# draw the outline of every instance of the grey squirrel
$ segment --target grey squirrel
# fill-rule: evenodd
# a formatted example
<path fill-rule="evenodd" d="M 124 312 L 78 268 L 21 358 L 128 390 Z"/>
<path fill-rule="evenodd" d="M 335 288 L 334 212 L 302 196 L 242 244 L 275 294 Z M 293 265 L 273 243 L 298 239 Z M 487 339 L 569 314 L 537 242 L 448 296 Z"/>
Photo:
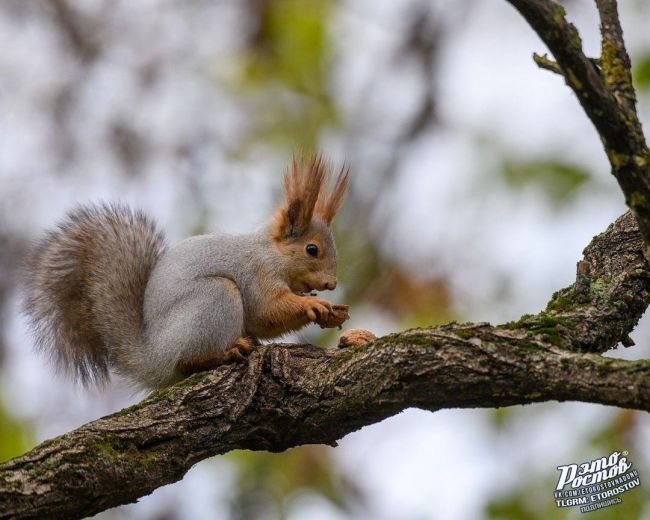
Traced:
<path fill-rule="evenodd" d="M 39 242 L 29 262 L 25 309 L 30 318 L 38 346 L 49 352 L 54 361 L 85 383 L 104 383 L 111 367 L 143 388 L 164 387 L 196 372 L 243 359 L 261 340 L 300 329 L 312 321 L 324 327 L 338 327 L 349 318 L 347 305 L 335 305 L 311 293 L 336 288 L 336 250 L 330 225 L 344 198 L 348 183 L 348 170 L 343 167 L 328 190 L 329 167 L 319 154 L 304 158 L 294 158 L 284 177 L 285 199 L 270 222 L 254 233 L 239 235 L 214 234 L 189 237 L 169 249 L 149 217 L 121 205 L 102 205 L 79 207 L 68 214 L 66 219 Z M 361 333 L 361 340 L 342 340 L 341 346 L 366 341 L 372 337 Z"/>

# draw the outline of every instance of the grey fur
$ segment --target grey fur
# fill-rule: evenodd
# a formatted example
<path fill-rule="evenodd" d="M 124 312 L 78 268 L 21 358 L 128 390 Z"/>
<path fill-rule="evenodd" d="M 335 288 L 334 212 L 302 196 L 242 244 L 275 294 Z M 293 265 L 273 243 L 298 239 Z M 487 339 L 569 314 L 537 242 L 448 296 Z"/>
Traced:
<path fill-rule="evenodd" d="M 161 258 L 152 273 L 145 294 L 144 307 L 147 341 L 142 351 L 132 353 L 133 365 L 140 367 L 138 376 L 149 386 L 164 386 L 175 379 L 174 367 L 181 358 L 189 358 L 213 352 L 223 352 L 239 337 L 248 334 L 244 315 L 255 315 L 263 302 L 259 301 L 254 287 L 260 283 L 259 275 L 268 269 L 270 247 L 263 233 L 246 235 L 200 235 L 183 240 Z"/>
<path fill-rule="evenodd" d="M 164 239 L 145 215 L 120 205 L 81 206 L 68 214 L 64 221 L 37 244 L 27 263 L 26 291 L 24 309 L 30 318 L 36 338 L 37 347 L 47 352 L 58 366 L 71 372 L 85 384 L 106 382 L 109 364 L 121 367 L 121 353 L 142 348 L 143 313 L 142 309 L 145 285 L 155 262 L 165 248 Z"/>

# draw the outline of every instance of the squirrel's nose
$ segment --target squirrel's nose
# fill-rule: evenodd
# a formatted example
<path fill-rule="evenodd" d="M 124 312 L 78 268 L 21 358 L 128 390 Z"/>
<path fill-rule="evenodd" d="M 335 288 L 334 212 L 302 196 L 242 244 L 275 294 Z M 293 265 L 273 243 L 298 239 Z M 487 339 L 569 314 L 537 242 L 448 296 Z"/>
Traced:
<path fill-rule="evenodd" d="M 336 287 L 337 283 L 336 279 L 328 281 L 325 284 L 325 289 L 328 290 L 334 290 Z"/>

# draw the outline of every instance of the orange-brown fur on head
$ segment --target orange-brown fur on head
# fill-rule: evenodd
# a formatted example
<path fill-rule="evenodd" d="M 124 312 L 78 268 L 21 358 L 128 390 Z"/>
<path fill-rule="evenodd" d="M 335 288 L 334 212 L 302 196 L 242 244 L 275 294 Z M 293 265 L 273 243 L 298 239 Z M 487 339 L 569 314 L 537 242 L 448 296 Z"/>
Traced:
<path fill-rule="evenodd" d="M 317 217 L 329 226 L 342 203 L 349 183 L 349 168 L 343 167 L 336 178 L 333 188 L 328 192 L 327 187 L 330 176 L 330 167 L 320 154 L 311 154 L 307 159 L 302 155 L 294 157 L 290 167 L 286 172 L 284 178 L 285 200 L 276 215 L 274 230 L 274 239 L 279 240 L 299 237 L 307 231 L 313 217 Z"/>
<path fill-rule="evenodd" d="M 307 159 L 303 156 L 295 157 L 284 178 L 285 200 L 276 214 L 273 226 L 273 239 L 287 266 L 286 280 L 293 292 L 309 292 L 313 290 L 333 289 L 336 285 L 336 250 L 330 226 L 335 215 L 342 203 L 348 184 L 348 168 L 342 168 L 333 184 L 333 188 L 329 191 L 330 166 L 319 154 L 313 154 Z"/>

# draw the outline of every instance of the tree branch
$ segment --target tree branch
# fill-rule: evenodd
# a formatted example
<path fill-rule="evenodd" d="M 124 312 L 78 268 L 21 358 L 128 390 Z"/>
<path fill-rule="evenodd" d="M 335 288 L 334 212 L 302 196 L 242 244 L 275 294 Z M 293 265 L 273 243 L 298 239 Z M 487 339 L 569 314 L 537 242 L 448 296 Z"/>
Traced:
<path fill-rule="evenodd" d="M 576 283 L 555 293 L 544 311 L 534 316 L 524 316 L 518 321 L 507 325 L 534 333 L 538 331 L 541 335 L 540 339 L 570 350 L 588 352 L 604 352 L 615 347 L 620 341 L 627 345 L 633 344 L 627 335 L 633 329 L 650 302 L 648 264 L 643 253 L 643 242 L 634 216 L 628 212 L 615 221 L 605 232 L 594 239 L 583 252 L 584 258 L 577 265 Z"/>
<path fill-rule="evenodd" d="M 537 65 L 541 68 L 560 75 L 563 76 L 563 72 L 560 66 L 554 61 L 550 59 L 546 53 L 542 55 L 533 52 L 533 59 Z"/>
<path fill-rule="evenodd" d="M 650 301 L 650 273 L 643 254 L 643 241 L 631 213 L 622 216 L 586 248 L 574 285 L 556 293 L 545 312 L 503 325 L 475 324 L 453 324 L 427 329 L 414 329 L 378 339 L 371 344 L 345 350 L 323 349 L 308 345 L 267 345 L 256 350 L 246 364 L 225 366 L 211 372 L 197 375 L 177 385 L 155 393 L 141 403 L 46 442 L 26 454 L 0 466 L 0 518 L 83 517 L 136 499 L 163 485 L 177 481 L 199 460 L 235 449 L 279 451 L 305 443 L 333 443 L 346 434 L 413 406 L 432 411 L 444 408 L 491 407 L 555 400 L 576 400 L 650 411 L 650 361 L 631 362 L 572 352 L 568 349 L 602 351 L 625 339 Z"/>
<path fill-rule="evenodd" d="M 631 70 L 631 63 L 624 44 L 623 34 L 618 15 L 617 4 L 616 0 L 596 0 L 601 22 L 601 34 L 602 38 L 601 47 L 603 77 L 607 86 L 619 105 L 624 106 L 626 110 L 634 112 L 633 124 L 637 125 L 634 131 L 642 135 L 642 131 L 636 115 L 636 95 L 633 85 Z"/>
<path fill-rule="evenodd" d="M 608 157 L 612 170 L 625 196 L 627 205 L 631 208 L 637 217 L 646 246 L 645 256 L 650 258 L 650 155 L 637 114 L 635 106 L 636 101 L 631 79 L 630 62 L 625 48 L 615 0 L 596 0 L 601 19 L 602 55 L 599 61 L 600 68 L 584 54 L 580 37 L 575 26 L 566 20 L 564 7 L 552 0 L 506 0 L 518 10 L 545 43 L 556 59 L 558 69 L 576 95 L 585 112 L 596 128 Z M 550 60 L 545 60 L 543 65 L 549 65 Z"/>

